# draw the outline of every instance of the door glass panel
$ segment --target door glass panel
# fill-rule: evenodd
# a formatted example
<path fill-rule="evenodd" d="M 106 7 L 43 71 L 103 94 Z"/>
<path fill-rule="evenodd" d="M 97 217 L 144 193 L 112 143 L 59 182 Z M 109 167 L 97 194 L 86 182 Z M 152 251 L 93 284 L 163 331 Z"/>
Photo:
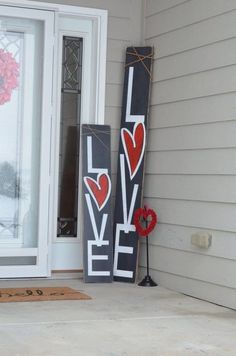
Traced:
<path fill-rule="evenodd" d="M 43 22 L 38 20 L 18 19 L 0 16 L 0 138 L 0 249 L 4 247 L 11 248 L 17 248 L 38 247 L 38 219 L 39 197 L 40 157 L 42 89 L 42 79 L 44 48 L 43 43 L 44 31 Z M 21 258 L 15 260 L 15 264 L 36 264 L 35 258 Z M 14 264 L 10 258 L 0 256 L 0 265 Z"/>
<path fill-rule="evenodd" d="M 80 121 L 80 113 L 82 70 L 82 38 L 63 36 L 63 52 L 62 75 L 61 102 L 60 138 L 60 158 L 59 178 L 58 233 L 58 237 L 77 237 L 78 198 L 79 157 L 80 131 L 79 133 Z"/>

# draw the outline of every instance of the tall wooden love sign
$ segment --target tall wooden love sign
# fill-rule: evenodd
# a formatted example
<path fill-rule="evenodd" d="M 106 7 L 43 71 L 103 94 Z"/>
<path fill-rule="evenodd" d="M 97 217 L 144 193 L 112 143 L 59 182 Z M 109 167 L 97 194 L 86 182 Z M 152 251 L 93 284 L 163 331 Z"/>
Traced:
<path fill-rule="evenodd" d="M 153 49 L 150 47 L 128 47 L 126 53 L 126 60 L 124 84 L 119 150 L 117 176 L 117 182 L 114 221 L 114 269 L 113 267 L 114 280 L 119 281 L 135 282 L 138 246 L 138 237 L 133 220 L 134 211 L 141 206 L 141 199 L 144 168 L 144 157 L 146 142 L 147 119 L 149 96 L 149 92 L 151 77 L 150 73 L 153 54 Z"/>
<path fill-rule="evenodd" d="M 84 272 L 84 278 L 85 282 L 112 282 L 113 278 L 112 270 L 113 262 L 113 247 L 111 213 L 111 180 L 110 137 L 110 127 L 103 125 L 82 125 L 83 149 L 83 190 L 84 200 L 83 213 L 84 217 L 83 248 Z"/>

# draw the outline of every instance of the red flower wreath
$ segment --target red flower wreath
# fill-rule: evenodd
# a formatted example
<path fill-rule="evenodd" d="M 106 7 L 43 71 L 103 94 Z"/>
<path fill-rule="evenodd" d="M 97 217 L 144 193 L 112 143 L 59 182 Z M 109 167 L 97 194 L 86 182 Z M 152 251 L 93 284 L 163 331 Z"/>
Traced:
<path fill-rule="evenodd" d="M 154 229 L 157 223 L 157 216 L 154 210 L 150 209 L 147 209 L 146 205 L 145 207 L 144 205 L 144 209 L 142 208 L 137 209 L 134 214 L 134 224 L 136 228 L 137 233 L 142 237 L 144 237 L 148 236 L 150 232 Z M 150 223 L 146 226 L 148 227 L 143 228 L 140 221 L 140 217 L 141 218 L 145 221 L 147 221 Z M 147 220 L 150 215 L 151 219 L 150 221 Z"/>
<path fill-rule="evenodd" d="M 12 92 L 18 85 L 19 67 L 19 65 L 15 60 L 10 52 L 5 51 L 2 49 L 0 49 L 0 105 L 2 105 L 7 102 L 10 101 Z"/>

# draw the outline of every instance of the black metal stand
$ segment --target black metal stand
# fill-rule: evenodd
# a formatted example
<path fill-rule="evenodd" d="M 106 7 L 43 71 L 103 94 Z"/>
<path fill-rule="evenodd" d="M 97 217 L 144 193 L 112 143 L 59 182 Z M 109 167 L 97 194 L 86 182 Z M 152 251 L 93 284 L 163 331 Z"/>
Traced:
<path fill-rule="evenodd" d="M 148 236 L 146 236 L 146 253 L 147 269 L 147 273 L 145 277 L 143 279 L 138 285 L 140 286 L 147 287 L 153 287 L 157 286 L 157 283 L 154 282 L 151 277 L 149 273 L 149 245 Z M 147 219 L 145 219 L 146 229 L 148 225 Z"/>

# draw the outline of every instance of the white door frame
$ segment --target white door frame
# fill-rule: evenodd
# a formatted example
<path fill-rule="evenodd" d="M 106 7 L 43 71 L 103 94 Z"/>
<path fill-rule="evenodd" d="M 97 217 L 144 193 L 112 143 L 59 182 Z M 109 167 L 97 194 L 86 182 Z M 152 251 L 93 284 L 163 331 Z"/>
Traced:
<path fill-rule="evenodd" d="M 57 97 L 58 93 L 58 49 L 59 51 L 57 36 L 59 35 L 58 26 L 58 20 L 59 16 L 71 17 L 79 19 L 85 19 L 91 21 L 92 27 L 92 46 L 93 52 L 91 57 L 90 88 L 90 92 L 86 93 L 86 97 L 82 103 L 82 123 L 89 123 L 104 124 L 105 94 L 106 64 L 107 32 L 107 11 L 98 9 L 87 8 L 50 3 L 44 3 L 31 0 L 0 0 L 0 4 L 8 6 L 52 11 L 55 15 L 55 26 L 54 31 L 55 35 L 54 50 L 54 60 L 53 93 L 51 107 L 52 117 L 50 147 L 50 181 L 49 206 L 47 230 L 49 238 L 48 243 L 48 255 L 47 276 L 51 276 L 52 262 L 52 244 L 55 236 L 57 236 L 57 213 L 58 191 L 58 170 L 59 148 L 59 131 L 60 123 L 59 121 Z"/>

